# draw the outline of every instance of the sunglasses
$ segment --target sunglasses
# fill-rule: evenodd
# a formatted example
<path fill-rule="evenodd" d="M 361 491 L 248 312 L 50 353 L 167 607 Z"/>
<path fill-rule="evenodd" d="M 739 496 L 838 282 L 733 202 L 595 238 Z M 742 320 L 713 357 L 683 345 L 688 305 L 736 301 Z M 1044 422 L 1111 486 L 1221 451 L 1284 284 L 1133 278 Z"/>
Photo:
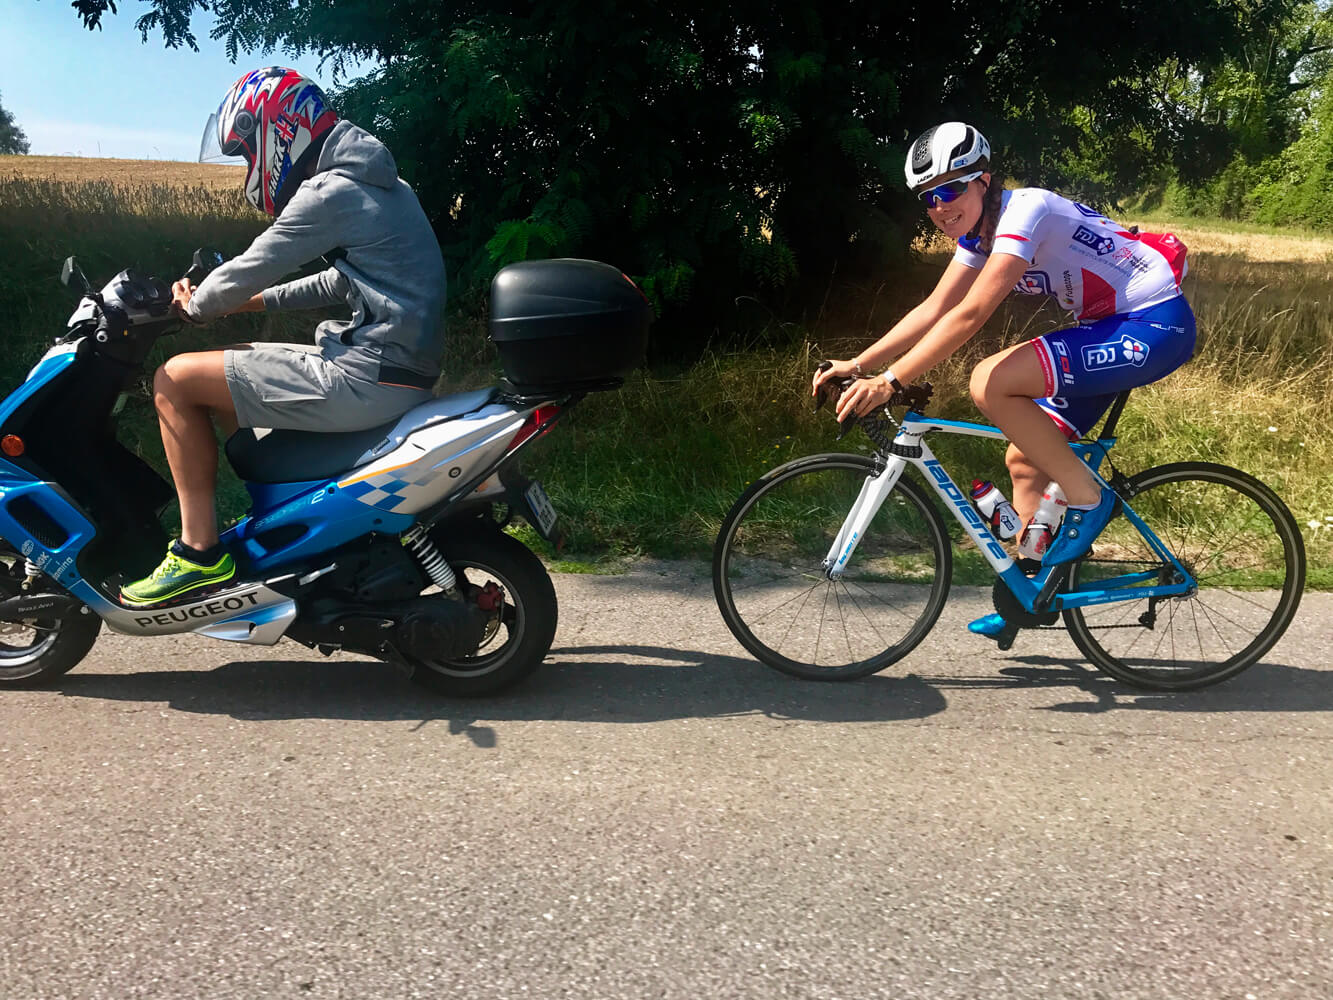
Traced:
<path fill-rule="evenodd" d="M 927 208 L 931 208 L 936 201 L 946 204 L 952 202 L 965 193 L 971 181 L 981 177 L 984 171 L 977 171 L 918 193 L 917 197 Z"/>

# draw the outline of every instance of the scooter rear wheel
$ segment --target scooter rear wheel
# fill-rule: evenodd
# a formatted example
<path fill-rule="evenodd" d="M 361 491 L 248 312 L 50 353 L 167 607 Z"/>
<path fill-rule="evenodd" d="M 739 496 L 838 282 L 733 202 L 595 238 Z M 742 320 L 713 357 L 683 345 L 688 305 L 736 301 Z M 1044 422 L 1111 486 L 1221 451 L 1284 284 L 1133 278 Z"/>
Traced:
<path fill-rule="evenodd" d="M 0 621 L 0 687 L 27 687 L 49 682 L 66 673 L 79 663 L 92 647 L 101 625 L 101 619 L 85 607 L 61 617 L 26 619 L 19 621 Z M 14 585 L 24 578 L 24 559 L 10 550 L 0 551 L 0 572 Z"/>
<path fill-rule="evenodd" d="M 474 697 L 492 694 L 519 682 L 536 669 L 551 647 L 559 615 L 555 592 L 548 573 L 538 557 L 514 538 L 495 529 L 476 532 L 442 534 L 434 539 L 458 578 L 458 586 L 468 600 L 477 600 L 492 582 L 503 596 L 492 625 L 475 654 L 450 660 L 417 659 L 412 680 L 439 693 L 457 697 Z"/>

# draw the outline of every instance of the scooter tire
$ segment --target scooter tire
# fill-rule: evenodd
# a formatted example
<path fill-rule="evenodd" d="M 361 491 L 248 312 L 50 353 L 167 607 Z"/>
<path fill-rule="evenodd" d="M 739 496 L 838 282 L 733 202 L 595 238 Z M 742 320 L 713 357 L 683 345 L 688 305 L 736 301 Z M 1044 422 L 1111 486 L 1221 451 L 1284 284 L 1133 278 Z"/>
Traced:
<path fill-rule="evenodd" d="M 22 646 L 9 642 L 9 635 L 0 635 L 0 687 L 25 688 L 49 683 L 73 669 L 87 654 L 97 638 L 102 620 L 85 608 L 57 619 L 39 619 L 29 623 L 0 623 L 0 625 L 25 625 L 35 633 L 31 644 Z"/>
<path fill-rule="evenodd" d="M 495 694 L 520 682 L 535 671 L 551 648 L 558 620 L 558 606 L 553 584 L 541 560 L 520 542 L 498 530 L 441 533 L 434 540 L 455 572 L 460 587 L 483 586 L 491 579 L 506 593 L 500 627 L 473 655 L 452 660 L 416 660 L 413 681 L 439 694 L 454 697 L 477 697 Z"/>

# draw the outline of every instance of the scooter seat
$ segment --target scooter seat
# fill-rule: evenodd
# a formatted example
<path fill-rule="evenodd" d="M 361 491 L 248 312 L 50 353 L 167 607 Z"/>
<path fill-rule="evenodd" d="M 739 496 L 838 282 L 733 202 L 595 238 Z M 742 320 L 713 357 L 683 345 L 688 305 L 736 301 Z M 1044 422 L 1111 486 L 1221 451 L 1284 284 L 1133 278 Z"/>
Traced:
<path fill-rule="evenodd" d="M 331 433 L 304 431 L 239 429 L 225 443 L 225 454 L 239 477 L 246 482 L 271 484 L 321 481 L 333 478 L 369 462 L 395 448 L 414 430 L 474 411 L 492 400 L 498 390 L 488 389 L 437 398 L 414 408 L 393 422 L 358 431 Z"/>

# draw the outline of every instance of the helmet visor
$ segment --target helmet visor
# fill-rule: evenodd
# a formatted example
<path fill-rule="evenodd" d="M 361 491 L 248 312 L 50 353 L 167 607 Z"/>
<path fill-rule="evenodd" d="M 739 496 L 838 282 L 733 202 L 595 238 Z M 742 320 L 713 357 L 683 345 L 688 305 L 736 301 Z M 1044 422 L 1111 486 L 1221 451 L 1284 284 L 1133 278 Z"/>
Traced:
<path fill-rule="evenodd" d="M 204 129 L 200 144 L 199 163 L 246 163 L 245 159 L 238 150 L 232 153 L 225 152 L 220 148 L 218 140 L 218 115 L 215 111 L 209 118 Z"/>

